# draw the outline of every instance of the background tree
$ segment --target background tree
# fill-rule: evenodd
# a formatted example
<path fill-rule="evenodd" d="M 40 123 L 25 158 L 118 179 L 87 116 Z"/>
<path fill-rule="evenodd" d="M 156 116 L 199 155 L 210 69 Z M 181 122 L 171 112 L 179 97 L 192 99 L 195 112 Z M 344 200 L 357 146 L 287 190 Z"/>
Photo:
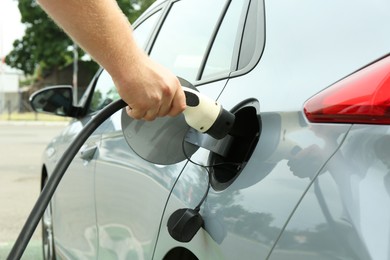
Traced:
<path fill-rule="evenodd" d="M 10 66 L 22 70 L 26 74 L 31 75 L 38 71 L 43 75 L 59 70 L 73 62 L 72 41 L 47 15 L 39 6 L 35 0 L 20 0 L 18 5 L 21 15 L 21 22 L 26 25 L 25 35 L 20 39 L 13 42 L 13 49 L 6 57 L 5 61 Z M 117 0 L 120 7 L 128 18 L 131 23 L 155 0 Z M 93 62 L 89 62 L 92 70 L 96 70 L 98 66 Z M 83 50 L 79 50 L 79 54 L 80 60 L 84 55 Z"/>

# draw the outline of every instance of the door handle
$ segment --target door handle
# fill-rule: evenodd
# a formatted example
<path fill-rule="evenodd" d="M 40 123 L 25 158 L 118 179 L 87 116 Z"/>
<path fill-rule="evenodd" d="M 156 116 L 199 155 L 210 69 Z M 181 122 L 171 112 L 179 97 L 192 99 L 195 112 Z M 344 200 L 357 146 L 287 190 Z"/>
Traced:
<path fill-rule="evenodd" d="M 88 147 L 81 151 L 80 154 L 80 158 L 84 160 L 88 161 L 92 160 L 95 154 L 97 149 L 97 145 L 93 145 L 93 146 Z"/>

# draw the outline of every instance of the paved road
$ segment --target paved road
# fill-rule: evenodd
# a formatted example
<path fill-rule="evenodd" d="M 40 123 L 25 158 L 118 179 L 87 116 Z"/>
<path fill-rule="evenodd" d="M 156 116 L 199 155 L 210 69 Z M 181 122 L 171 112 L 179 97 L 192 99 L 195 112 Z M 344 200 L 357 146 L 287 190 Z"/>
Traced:
<path fill-rule="evenodd" d="M 64 128 L 64 123 L 46 123 L 0 122 L 0 259 L 5 259 L 18 235 L 39 194 L 40 182 L 41 155 L 47 143 Z M 41 246 L 40 227 L 39 225 L 24 255 L 23 259 L 41 259 Z"/>

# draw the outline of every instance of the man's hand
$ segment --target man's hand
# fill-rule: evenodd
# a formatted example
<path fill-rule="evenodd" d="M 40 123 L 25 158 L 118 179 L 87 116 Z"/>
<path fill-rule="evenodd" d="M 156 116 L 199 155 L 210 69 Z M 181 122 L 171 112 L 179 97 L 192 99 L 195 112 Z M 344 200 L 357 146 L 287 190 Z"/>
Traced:
<path fill-rule="evenodd" d="M 111 75 L 122 98 L 129 106 L 128 113 L 132 118 L 150 120 L 167 115 L 174 116 L 185 110 L 185 96 L 178 80 L 170 71 L 151 60 L 135 42 L 129 22 L 119 8 L 115 0 L 39 0 L 40 4 L 51 17 L 87 52 Z"/>
<path fill-rule="evenodd" d="M 182 112 L 186 107 L 185 100 L 185 96 L 178 79 L 168 70 L 162 66 L 156 63 L 144 54 L 142 54 L 137 62 L 134 63 L 134 67 L 129 69 L 127 77 L 117 78 L 113 77 L 119 93 L 122 98 L 128 105 L 127 111 L 128 115 L 136 119 L 153 120 L 157 117 L 170 116 L 175 116 Z"/>

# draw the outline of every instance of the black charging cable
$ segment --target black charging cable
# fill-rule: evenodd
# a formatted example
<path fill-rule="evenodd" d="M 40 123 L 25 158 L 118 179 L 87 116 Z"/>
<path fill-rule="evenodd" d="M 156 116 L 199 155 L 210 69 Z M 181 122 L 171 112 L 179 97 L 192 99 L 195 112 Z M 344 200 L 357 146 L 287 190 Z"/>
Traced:
<path fill-rule="evenodd" d="M 113 114 L 127 105 L 123 100 L 118 100 L 113 102 L 100 111 L 100 112 L 87 123 L 66 150 L 57 164 L 42 191 L 23 227 L 20 233 L 7 258 L 7 260 L 19 260 L 23 254 L 32 236 L 44 213 L 56 189 L 68 167 L 81 147 L 92 133 L 107 119 Z"/>
<path fill-rule="evenodd" d="M 204 202 L 208 195 L 210 189 L 211 183 L 211 174 L 207 166 L 202 165 L 195 162 L 187 155 L 184 149 L 184 139 L 182 145 L 183 152 L 187 160 L 195 165 L 205 169 L 208 175 L 208 181 L 207 188 L 202 198 L 198 204 L 195 208 L 181 208 L 174 211 L 170 216 L 167 222 L 167 226 L 168 232 L 173 239 L 180 242 L 185 243 L 191 241 L 201 227 L 204 227 L 204 221 L 200 213 L 201 206 Z"/>
<path fill-rule="evenodd" d="M 204 222 L 203 218 L 200 213 L 200 209 L 207 197 L 211 186 L 211 180 L 212 176 L 209 168 L 213 167 L 227 164 L 236 166 L 241 167 L 243 163 L 230 162 L 226 162 L 209 165 L 203 165 L 192 160 L 188 155 L 185 150 L 185 139 L 182 142 L 182 150 L 187 160 L 193 164 L 205 169 L 208 175 L 208 181 L 207 188 L 202 198 L 198 204 L 195 208 L 182 208 L 178 209 L 171 214 L 168 220 L 167 225 L 168 232 L 171 236 L 175 240 L 183 243 L 190 242 L 196 234 L 200 228 L 204 227 Z"/>

